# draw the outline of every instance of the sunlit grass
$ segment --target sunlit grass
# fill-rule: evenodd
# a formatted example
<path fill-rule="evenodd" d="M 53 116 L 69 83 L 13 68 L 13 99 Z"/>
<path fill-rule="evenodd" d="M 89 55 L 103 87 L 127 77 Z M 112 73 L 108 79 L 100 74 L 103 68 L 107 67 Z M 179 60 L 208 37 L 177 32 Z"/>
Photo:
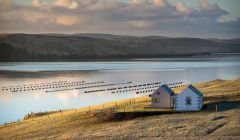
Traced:
<path fill-rule="evenodd" d="M 110 110 L 118 112 L 142 112 L 140 111 L 149 112 L 155 112 L 153 111 L 160 112 L 169 112 L 173 111 L 170 109 L 152 108 L 151 105 L 151 100 L 148 95 L 141 97 L 111 102 L 94 106 L 87 107 L 78 109 L 65 110 L 58 112 L 47 114 L 43 116 L 35 117 L 5 125 L 0 125 L 0 138 L 13 139 L 24 139 L 28 138 L 37 137 L 40 139 L 51 138 L 57 138 L 63 134 L 70 134 L 74 131 L 82 130 L 100 125 L 101 123 L 96 124 L 95 119 L 90 112 L 104 111 L 106 110 L 110 111 Z M 209 97 L 214 96 L 220 96 L 235 95 L 240 94 L 240 80 L 216 80 L 205 83 L 200 83 L 194 85 L 206 95 Z M 177 89 L 174 89 L 174 91 L 178 92 L 182 91 L 186 87 L 182 87 Z"/>

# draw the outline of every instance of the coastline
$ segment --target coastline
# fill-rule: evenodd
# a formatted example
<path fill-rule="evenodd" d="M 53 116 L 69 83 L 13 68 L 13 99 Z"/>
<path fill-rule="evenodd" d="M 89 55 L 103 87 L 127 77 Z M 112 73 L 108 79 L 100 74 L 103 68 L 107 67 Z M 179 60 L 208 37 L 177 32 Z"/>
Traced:
<path fill-rule="evenodd" d="M 234 135 L 239 138 L 240 126 L 238 126 L 240 110 L 240 79 L 234 80 L 217 80 L 195 84 L 204 94 L 205 98 L 208 97 L 208 108 L 198 112 L 166 113 L 144 115 L 136 113 L 141 110 L 141 106 L 149 103 L 149 97 L 147 96 L 136 98 L 107 103 L 94 106 L 91 106 L 89 112 L 89 107 L 69 110 L 63 110 L 55 112 L 50 112 L 43 115 L 31 117 L 22 121 L 0 126 L 0 137 L 7 139 L 13 139 L 44 138 L 70 139 L 75 138 L 109 138 L 109 139 L 118 137 L 121 138 L 139 138 L 143 136 L 147 138 L 171 137 L 178 136 L 184 137 L 187 136 L 193 137 L 224 136 L 232 136 Z M 120 106 L 115 112 L 115 114 L 108 113 L 110 112 L 104 109 L 113 108 L 117 105 L 116 104 L 120 105 L 130 101 L 133 102 L 127 106 L 131 108 L 134 106 L 135 108 L 134 116 L 130 115 L 133 110 L 122 116 L 122 109 Z M 133 127 L 134 130 L 139 129 L 140 131 L 132 135 Z M 178 94 L 184 87 L 175 89 Z M 215 111 L 215 106 L 219 105 L 218 112 Z M 236 131 L 229 130 L 230 127 Z M 116 115 L 116 111 L 120 113 Z M 111 118 L 110 120 L 106 118 Z"/>
<path fill-rule="evenodd" d="M 221 57 L 236 56 L 240 56 L 240 53 L 230 52 L 218 52 L 214 53 L 203 53 L 185 54 L 170 54 L 152 55 L 145 55 L 127 56 L 108 56 L 88 57 L 90 56 L 84 57 L 62 57 L 44 58 L 25 58 L 15 59 L 11 58 L 7 59 L 0 59 L 0 62 L 99 62 L 103 61 L 107 62 L 124 61 L 134 61 L 144 59 L 142 60 L 160 59 L 162 59 L 160 60 L 175 58 L 173 59 L 190 58 L 196 58 Z"/>

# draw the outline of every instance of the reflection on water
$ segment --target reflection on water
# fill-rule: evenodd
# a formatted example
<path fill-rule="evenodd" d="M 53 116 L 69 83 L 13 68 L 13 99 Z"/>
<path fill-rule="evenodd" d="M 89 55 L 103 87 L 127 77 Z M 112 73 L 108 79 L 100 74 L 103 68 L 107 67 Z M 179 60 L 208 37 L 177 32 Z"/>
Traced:
<path fill-rule="evenodd" d="M 160 60 L 148 61 L 141 60 L 128 62 L 79 62 L 69 63 L 65 62 L 59 63 L 0 63 L 0 70 L 20 70 L 20 72 L 6 71 L 0 72 L 0 89 L 11 86 L 16 87 L 20 85 L 39 85 L 45 83 L 45 89 L 47 84 L 59 81 L 67 81 L 69 82 L 84 81 L 88 83 L 99 81 L 104 81 L 100 84 L 105 84 L 128 83 L 125 85 L 112 85 L 101 87 L 93 87 L 88 89 L 80 88 L 87 85 L 75 85 L 71 87 L 71 90 L 62 90 L 68 87 L 54 87 L 54 89 L 29 90 L 13 92 L 0 90 L 0 124 L 7 122 L 14 121 L 30 112 L 34 112 L 54 110 L 76 108 L 99 104 L 111 101 L 141 96 L 150 94 L 152 92 L 153 88 L 146 89 L 146 92 L 136 94 L 136 90 L 131 91 L 130 86 L 138 85 L 157 82 L 166 83 L 173 83 L 180 82 L 186 84 L 205 81 L 217 79 L 237 79 L 240 75 L 240 63 L 238 58 L 233 59 L 226 58 L 228 59 L 210 59 L 208 62 L 206 59 L 202 60 L 175 60 L 173 59 L 165 61 Z M 123 88 L 125 86 L 129 87 L 126 89 L 121 89 L 121 92 L 115 92 L 106 89 L 122 87 Z M 105 89 L 105 91 L 87 93 L 85 91 L 98 90 L 100 89 Z M 52 91 L 55 90 L 54 92 L 45 92 L 48 91 Z"/>

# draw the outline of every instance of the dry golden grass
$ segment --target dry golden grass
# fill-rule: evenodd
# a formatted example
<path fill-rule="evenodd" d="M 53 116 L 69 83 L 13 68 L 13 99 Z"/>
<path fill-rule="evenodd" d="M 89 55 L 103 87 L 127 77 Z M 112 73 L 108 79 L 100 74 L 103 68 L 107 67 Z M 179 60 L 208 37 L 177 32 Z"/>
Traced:
<path fill-rule="evenodd" d="M 164 136 L 216 136 L 218 133 L 218 136 L 240 136 L 240 127 L 239 125 L 240 109 L 230 109 L 219 112 L 201 112 L 177 114 L 161 115 L 146 117 L 142 117 L 126 121 L 114 122 L 99 122 L 96 117 L 89 115 L 89 107 L 73 110 L 67 110 L 25 120 L 22 121 L 0 126 L 0 139 L 68 139 L 79 138 L 88 139 L 103 138 L 101 139 L 110 138 L 139 138 L 141 137 L 152 138 Z M 216 80 L 204 83 L 195 84 L 196 87 L 209 97 L 223 94 L 226 96 L 240 94 L 239 89 L 240 91 L 240 80 Z M 95 112 L 99 110 L 118 107 L 118 111 L 122 112 L 125 105 L 125 111 L 131 111 L 132 108 L 139 110 L 143 109 L 147 106 L 149 106 L 150 101 L 148 96 L 139 97 L 139 98 L 123 100 L 114 102 L 107 103 L 90 107 L 90 111 Z M 178 92 L 184 89 L 184 87 L 174 90 Z M 216 119 L 217 116 L 222 116 L 224 118 Z M 225 129 L 234 129 L 234 131 L 230 131 Z M 235 104 L 239 105 L 238 102 Z"/>

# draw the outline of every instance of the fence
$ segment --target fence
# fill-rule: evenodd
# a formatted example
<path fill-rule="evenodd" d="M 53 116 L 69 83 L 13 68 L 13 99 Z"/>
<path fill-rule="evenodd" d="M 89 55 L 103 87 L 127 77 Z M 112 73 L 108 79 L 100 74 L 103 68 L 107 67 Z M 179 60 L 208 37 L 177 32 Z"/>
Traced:
<path fill-rule="evenodd" d="M 41 116 L 44 117 L 48 118 L 52 118 L 55 116 L 63 115 L 76 114 L 85 114 L 92 115 L 92 113 L 97 112 L 104 112 L 108 111 L 113 113 L 116 112 L 126 112 L 124 113 L 131 112 L 171 112 L 175 109 L 170 109 L 154 108 L 150 106 L 151 100 L 151 98 L 146 98 L 142 99 L 131 99 L 120 102 L 114 102 L 109 105 L 110 104 L 104 104 L 96 106 L 91 106 L 81 109 L 62 110 L 51 112 L 43 112 L 27 114 L 30 116 L 25 118 L 34 120 L 36 118 Z M 236 96 L 240 97 L 240 91 L 239 89 L 237 90 L 219 90 L 219 92 L 213 91 L 213 93 L 209 92 L 204 94 L 205 102 L 206 104 L 210 103 L 213 98 L 217 98 L 218 100 L 216 101 L 227 101 L 228 99 L 224 97 L 229 97 L 234 96 L 230 99 L 232 100 L 238 100 L 238 98 L 234 98 L 235 95 Z M 214 106 L 214 110 L 219 111 L 223 107 L 216 105 Z M 17 119 L 19 120 L 15 122 L 5 123 L 5 125 L 6 125 L 14 123 L 21 123 L 20 119 Z"/>

